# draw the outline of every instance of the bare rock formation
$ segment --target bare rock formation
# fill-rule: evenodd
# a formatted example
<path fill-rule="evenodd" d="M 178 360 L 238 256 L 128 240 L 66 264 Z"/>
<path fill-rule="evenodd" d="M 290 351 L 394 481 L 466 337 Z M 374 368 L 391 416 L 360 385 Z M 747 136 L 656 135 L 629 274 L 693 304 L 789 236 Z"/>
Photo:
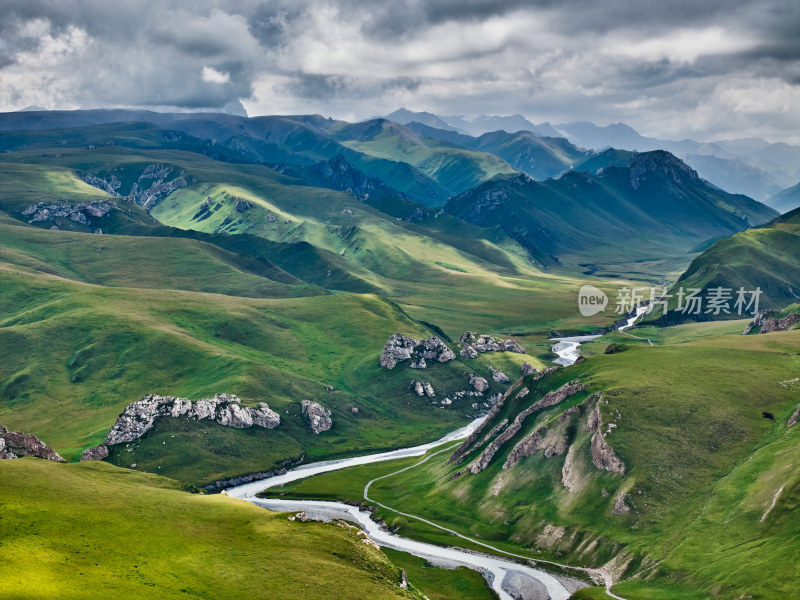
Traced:
<path fill-rule="evenodd" d="M 470 377 L 470 385 L 474 388 L 476 392 L 482 393 L 488 390 L 489 386 L 488 381 L 484 378 L 473 374 Z"/>
<path fill-rule="evenodd" d="M 42 458 L 47 460 L 56 461 L 65 461 L 62 457 L 46 444 L 33 434 L 28 434 L 21 432 L 8 432 L 6 427 L 0 426 L 0 459 L 12 459 L 27 456 Z"/>
<path fill-rule="evenodd" d="M 522 376 L 526 376 L 535 373 L 537 370 L 530 364 L 526 362 L 525 364 L 524 362 L 521 368 L 521 372 Z"/>
<path fill-rule="evenodd" d="M 563 412 L 552 425 L 539 427 L 515 445 L 503 466 L 504 470 L 513 467 L 523 458 L 530 456 L 538 451 L 543 451 L 545 458 L 564 454 L 569 448 L 569 439 L 567 435 L 567 426 L 571 417 L 579 413 L 579 409 L 576 405 Z"/>
<path fill-rule="evenodd" d="M 476 358 L 479 353 L 492 352 L 513 352 L 525 354 L 528 352 L 518 343 L 511 340 L 502 340 L 486 335 L 479 335 L 474 332 L 467 332 L 460 337 L 459 342 L 464 345 L 459 355 L 466 358 Z"/>
<path fill-rule="evenodd" d="M 567 398 L 585 389 L 585 385 L 576 380 L 565 384 L 556 390 L 549 392 L 538 401 L 518 414 L 510 425 L 493 441 L 487 447 L 467 468 L 472 474 L 477 474 L 486 468 L 502 445 L 513 437 L 520 430 L 525 419 L 536 411 L 557 404 Z"/>
<path fill-rule="evenodd" d="M 501 370 L 495 369 L 491 366 L 488 367 L 492 372 L 492 376 L 493 380 L 499 383 L 504 384 L 508 384 L 512 382 L 510 380 Z"/>
<path fill-rule="evenodd" d="M 240 398 L 233 395 L 218 394 L 211 398 L 205 398 L 193 403 L 187 399 L 168 396 L 146 395 L 140 400 L 130 404 L 118 417 L 114 425 L 106 437 L 105 444 L 118 444 L 132 441 L 139 438 L 152 428 L 157 417 L 186 417 L 199 420 L 206 419 L 214 420 L 222 425 L 239 428 L 256 425 L 270 429 L 277 427 L 280 423 L 280 416 L 269 408 L 265 402 L 258 403 L 257 408 L 240 406 Z"/>
<path fill-rule="evenodd" d="M 392 369 L 400 362 L 411 359 L 413 368 L 426 368 L 426 360 L 433 360 L 443 363 L 450 361 L 456 358 L 455 354 L 439 337 L 433 336 L 425 340 L 417 340 L 411 337 L 396 333 L 389 338 L 381 353 L 380 360 L 381 366 Z"/>
<path fill-rule="evenodd" d="M 591 446 L 592 462 L 598 469 L 602 469 L 620 475 L 625 475 L 625 465 L 610 445 L 606 442 L 605 437 L 602 431 L 602 419 L 598 402 L 589 417 L 587 427 L 593 431 L 591 439 Z"/>
<path fill-rule="evenodd" d="M 102 460 L 108 456 L 109 452 L 107 446 L 103 445 L 100 445 L 90 448 L 89 448 L 82 453 L 80 460 L 80 462 L 91 461 L 97 461 Z"/>
<path fill-rule="evenodd" d="M 435 397 L 435 391 L 430 383 L 412 380 L 412 386 L 417 396 L 420 397 L 426 396 L 431 397 Z"/>
<path fill-rule="evenodd" d="M 333 424 L 331 417 L 331 411 L 327 409 L 318 403 L 310 400 L 304 399 L 301 403 L 302 414 L 308 419 L 309 426 L 314 433 L 318 434 L 331 428 Z"/>

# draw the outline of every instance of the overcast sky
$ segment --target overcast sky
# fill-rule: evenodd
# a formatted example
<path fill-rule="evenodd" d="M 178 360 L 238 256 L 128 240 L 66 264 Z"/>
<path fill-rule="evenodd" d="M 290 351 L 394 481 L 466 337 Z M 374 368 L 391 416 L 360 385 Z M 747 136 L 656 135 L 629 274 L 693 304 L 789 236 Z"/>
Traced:
<path fill-rule="evenodd" d="M 1 0 L 0 5 L 0 110 L 11 111 L 33 104 L 48 108 L 109 107 L 218 108 L 239 98 L 251 115 L 316 113 L 350 120 L 385 114 L 401 106 L 445 115 L 522 114 L 536 123 L 590 120 L 600 124 L 625 121 L 646 135 L 675 139 L 687 137 L 704 140 L 754 136 L 800 144 L 800 3 L 796 0 L 533 0 L 389 0 L 280 1 L 275 2 L 196 0 Z"/>

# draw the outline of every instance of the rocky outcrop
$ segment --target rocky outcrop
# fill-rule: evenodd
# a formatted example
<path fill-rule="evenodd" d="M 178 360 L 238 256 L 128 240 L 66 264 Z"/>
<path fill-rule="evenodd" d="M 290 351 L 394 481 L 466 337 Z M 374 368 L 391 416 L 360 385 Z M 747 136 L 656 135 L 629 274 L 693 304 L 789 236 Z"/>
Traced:
<path fill-rule="evenodd" d="M 790 418 L 788 422 L 788 427 L 792 427 L 793 426 L 797 423 L 800 418 L 800 405 L 798 405 L 798 406 Z"/>
<path fill-rule="evenodd" d="M 780 319 L 770 318 L 766 318 L 761 326 L 760 334 L 763 334 L 778 331 L 790 331 L 796 324 L 800 323 L 800 314 L 796 313 L 791 313 Z"/>
<path fill-rule="evenodd" d="M 517 394 L 516 398 L 518 399 L 522 399 L 526 397 L 530 392 L 529 388 L 525 387 L 523 387 Z"/>
<path fill-rule="evenodd" d="M 88 226 L 92 223 L 90 218 L 101 218 L 107 216 L 112 210 L 119 210 L 118 205 L 112 201 L 93 201 L 74 204 L 64 201 L 56 202 L 42 202 L 29 206 L 22 211 L 22 215 L 28 218 L 28 223 L 52 221 L 56 218 L 66 218 L 78 223 Z"/>
<path fill-rule="evenodd" d="M 481 393 L 485 392 L 489 387 L 488 381 L 484 378 L 473 374 L 470 377 L 470 385 L 474 388 L 476 392 Z"/>
<path fill-rule="evenodd" d="M 528 457 L 539 451 L 543 451 L 546 458 L 564 454 L 569 449 L 569 439 L 567 435 L 567 425 L 571 417 L 579 413 L 579 409 L 576 405 L 563 412 L 553 424 L 539 427 L 515 445 L 503 466 L 504 470 L 513 467 L 523 458 Z"/>
<path fill-rule="evenodd" d="M 521 428 L 526 418 L 538 410 L 557 404 L 568 397 L 585 389 L 585 385 L 576 380 L 565 384 L 556 390 L 549 392 L 538 401 L 518 414 L 510 425 L 493 441 L 487 447 L 476 460 L 466 468 L 473 474 L 477 474 L 486 468 L 502 445 L 513 437 Z"/>
<path fill-rule="evenodd" d="M 625 475 L 625 465 L 610 445 L 606 442 L 605 437 L 602 431 L 602 418 L 599 406 L 599 400 L 589 417 L 587 424 L 587 428 L 593 432 L 591 439 L 591 448 L 592 462 L 598 469 L 602 469 L 620 475 Z"/>
<path fill-rule="evenodd" d="M 102 460 L 108 456 L 109 452 L 107 446 L 103 445 L 99 445 L 86 450 L 81 454 L 80 462 L 91 461 L 97 461 Z"/>
<path fill-rule="evenodd" d="M 613 509 L 613 514 L 618 515 L 626 514 L 630 512 L 631 508 L 625 503 L 626 496 L 625 492 L 621 490 L 615 498 Z"/>
<path fill-rule="evenodd" d="M 455 354 L 442 340 L 435 336 L 422 340 L 418 340 L 400 333 L 396 333 L 389 338 L 380 355 L 380 365 L 392 370 L 399 362 L 411 359 L 415 368 L 426 368 L 425 360 L 434 360 L 441 363 L 445 363 L 456 358 Z"/>
<path fill-rule="evenodd" d="M 578 488 L 579 475 L 578 475 L 575 456 L 576 450 L 576 446 L 574 443 L 569 449 L 566 456 L 565 461 L 562 467 L 562 485 L 564 485 L 570 493 L 574 493 Z"/>
<path fill-rule="evenodd" d="M 53 461 L 65 461 L 62 457 L 46 444 L 33 434 L 28 434 L 21 432 L 8 432 L 5 427 L 0 426 L 0 459 L 13 459 L 27 456 L 40 458 Z"/>
<path fill-rule="evenodd" d="M 140 400 L 130 404 L 118 417 L 114 425 L 106 437 L 105 443 L 110 445 L 129 442 L 139 438 L 152 428 L 157 417 L 170 417 L 174 418 L 182 416 L 198 420 L 207 419 L 213 420 L 222 425 L 239 428 L 249 427 L 255 425 L 270 429 L 277 427 L 280 423 L 280 416 L 261 401 L 256 408 L 240 406 L 240 398 L 233 395 L 218 394 L 211 398 L 200 399 L 194 403 L 187 399 L 168 396 L 146 395 Z"/>
<path fill-rule="evenodd" d="M 526 362 L 521 367 L 521 372 L 522 376 L 526 376 L 534 373 L 538 371 L 530 364 Z"/>
<path fill-rule="evenodd" d="M 748 335 L 755 327 L 760 327 L 760 334 L 768 333 L 776 331 L 787 331 L 793 328 L 796 324 L 800 323 L 800 314 L 796 313 L 790 313 L 786 316 L 780 319 L 769 317 L 763 310 L 756 314 L 751 322 L 745 328 L 742 335 Z"/>
<path fill-rule="evenodd" d="M 301 412 L 308 420 L 310 429 L 317 435 L 322 432 L 330 430 L 333 424 L 331 417 L 331 411 L 327 409 L 318 403 L 310 400 L 304 399 L 301 403 Z"/>
<path fill-rule="evenodd" d="M 232 200 L 234 200 L 234 209 L 238 212 L 245 212 L 253 207 L 252 203 L 237 197 Z"/>
<path fill-rule="evenodd" d="M 175 169 L 167 166 L 151 164 L 146 167 L 133 184 L 127 195 L 120 193 L 121 183 L 113 174 L 107 180 L 90 173 L 81 174 L 83 181 L 106 192 L 114 197 L 121 197 L 146 209 L 152 208 L 162 199 L 174 191 L 188 185 L 182 174 L 167 182 Z"/>
<path fill-rule="evenodd" d="M 513 352 L 526 354 L 527 352 L 520 344 L 511 340 L 502 340 L 486 335 L 479 335 L 474 332 L 467 332 L 460 337 L 459 342 L 463 344 L 460 355 L 465 358 L 476 358 L 479 353 L 492 352 Z"/>
<path fill-rule="evenodd" d="M 491 366 L 487 367 L 492 371 L 492 376 L 493 380 L 501 384 L 508 384 L 512 382 L 510 380 L 501 370 L 495 369 Z"/>

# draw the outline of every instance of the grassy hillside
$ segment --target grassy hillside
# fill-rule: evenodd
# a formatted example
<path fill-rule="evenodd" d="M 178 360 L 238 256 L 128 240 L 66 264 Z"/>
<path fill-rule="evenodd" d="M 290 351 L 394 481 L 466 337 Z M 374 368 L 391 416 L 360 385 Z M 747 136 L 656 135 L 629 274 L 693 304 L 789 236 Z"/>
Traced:
<path fill-rule="evenodd" d="M 618 574 L 617 592 L 625 598 L 740 598 L 744 592 L 756 599 L 792 596 L 800 585 L 790 558 L 800 533 L 793 515 L 800 493 L 800 465 L 796 460 L 800 431 L 786 424 L 798 401 L 798 383 L 800 331 L 743 337 L 735 324 L 695 324 L 660 330 L 655 347 L 631 339 L 617 354 L 595 354 L 582 363 L 562 370 L 536 383 L 523 381 L 532 393 L 522 400 L 511 398 L 490 423 L 460 466 L 449 464 L 445 453 L 416 468 L 377 482 L 370 489 L 371 498 L 402 511 L 416 514 L 501 548 L 576 565 L 605 566 Z M 505 417 L 510 419 L 549 391 L 578 378 L 589 387 L 558 405 L 537 412 L 524 421 L 521 431 L 503 444 L 484 472 L 451 478 L 487 448 L 481 438 Z M 400 462 L 326 474 L 284 487 L 282 493 L 359 498 L 367 480 L 403 467 Z M 625 465 L 622 477 L 593 466 L 586 423 L 595 403 L 588 394 L 601 392 L 600 410 L 605 438 Z M 548 459 L 539 451 L 506 469 L 502 468 L 513 446 L 543 424 L 567 437 L 567 446 Z M 378 514 L 408 534 L 439 543 L 457 543 L 451 536 L 382 509 Z M 562 483 L 564 463 L 570 460 L 570 489 Z M 584 591 L 578 598 L 604 598 L 601 592 Z M 619 497 L 623 499 L 628 512 L 613 512 Z M 578 409 L 560 418 L 571 405 Z"/>
<path fill-rule="evenodd" d="M 698 315 L 683 314 L 677 311 L 677 297 L 670 300 L 670 313 L 659 322 L 673 323 L 691 319 L 695 320 L 737 318 L 733 303 L 736 298 L 736 290 L 743 287 L 747 292 L 760 287 L 763 293 L 760 298 L 759 309 L 776 310 L 797 302 L 800 297 L 800 251 L 800 209 L 796 209 L 763 227 L 749 229 L 717 242 L 695 259 L 675 284 L 672 294 L 677 294 L 676 289 L 701 289 L 700 296 L 707 297 L 710 289 L 721 287 L 733 290 L 732 314 L 708 315 L 704 312 Z"/>
<path fill-rule="evenodd" d="M 152 598 L 244 598 L 393 599 L 420 597 L 399 588 L 400 569 L 392 565 L 380 551 L 362 542 L 352 529 L 331 524 L 289 522 L 286 515 L 272 513 L 224 495 L 203 496 L 186 493 L 169 479 L 126 471 L 101 463 L 66 465 L 35 459 L 19 459 L 0 463 L 3 544 L 4 558 L 0 567 L 0 589 L 7 598 L 85 598 L 88 592 L 97 597 Z"/>
<path fill-rule="evenodd" d="M 424 138 L 406 127 L 384 119 L 378 119 L 351 125 L 343 125 L 333 128 L 334 135 L 347 147 L 372 156 L 406 163 L 415 167 L 439 183 L 450 195 L 460 193 L 499 174 L 508 174 L 516 172 L 514 168 L 497 155 L 453 146 L 432 138 Z"/>

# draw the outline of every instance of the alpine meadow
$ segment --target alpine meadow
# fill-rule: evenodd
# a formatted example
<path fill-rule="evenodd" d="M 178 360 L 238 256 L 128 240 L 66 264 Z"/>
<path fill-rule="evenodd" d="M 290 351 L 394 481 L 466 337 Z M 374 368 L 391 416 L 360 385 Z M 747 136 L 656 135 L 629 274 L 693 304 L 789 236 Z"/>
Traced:
<path fill-rule="evenodd" d="M 309 0 L 179 1 L 121 0 L 112 6 L 97 0 L 11 2 L 0 5 L 0 548 L 0 596 L 13 600 L 121 598 L 377 600 L 753 600 L 800 599 L 800 92 L 799 6 L 787 0 L 687 3 L 619 0 L 588 3 Z"/>

